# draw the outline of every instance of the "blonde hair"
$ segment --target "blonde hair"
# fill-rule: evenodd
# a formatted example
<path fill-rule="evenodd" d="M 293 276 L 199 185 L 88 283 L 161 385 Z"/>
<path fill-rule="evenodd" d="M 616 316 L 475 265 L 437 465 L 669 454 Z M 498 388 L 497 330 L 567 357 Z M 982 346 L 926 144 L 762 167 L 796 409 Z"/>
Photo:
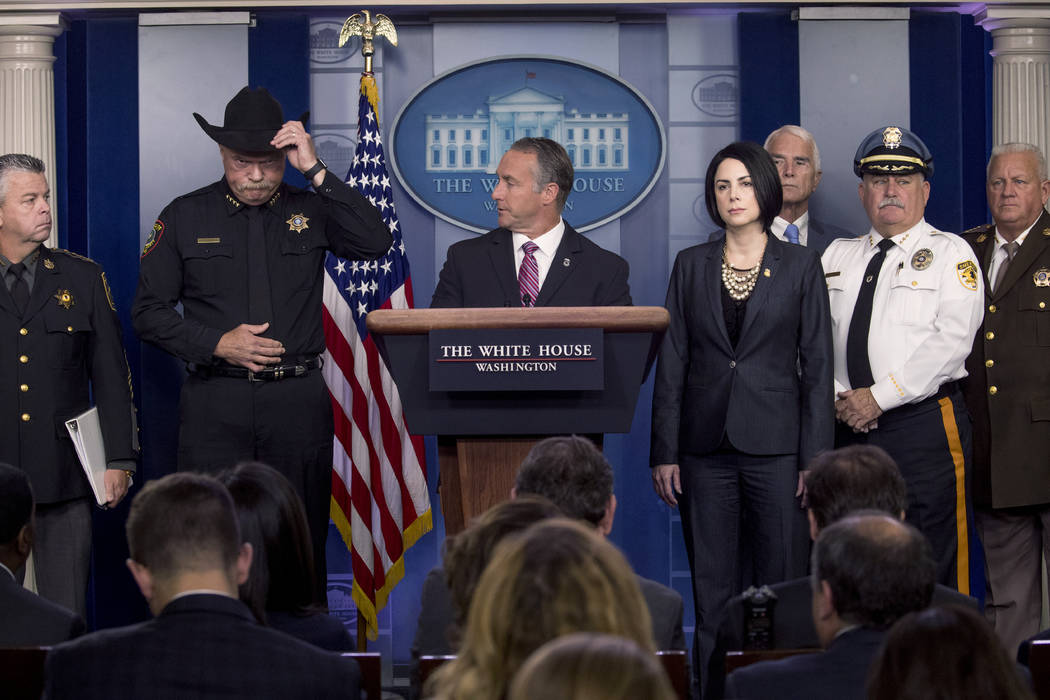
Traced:
<path fill-rule="evenodd" d="M 538 697 L 547 700 L 634 700 L 640 698 L 651 700 L 672 700 L 676 697 L 663 666 L 652 652 L 644 650 L 633 641 L 624 637 L 606 634 L 578 633 L 562 637 L 546 644 L 531 655 L 515 676 L 510 688 L 508 700 L 531 700 Z"/>
<path fill-rule="evenodd" d="M 635 575 L 621 553 L 590 527 L 564 518 L 556 518 L 532 526 L 521 535 L 500 544 L 480 579 L 469 610 L 464 636 L 457 658 L 440 669 L 428 680 L 426 696 L 447 700 L 477 700 L 503 697 L 512 677 L 532 652 L 548 641 L 570 633 L 586 631 L 619 635 L 634 640 L 644 651 L 655 653 L 650 617 Z"/>

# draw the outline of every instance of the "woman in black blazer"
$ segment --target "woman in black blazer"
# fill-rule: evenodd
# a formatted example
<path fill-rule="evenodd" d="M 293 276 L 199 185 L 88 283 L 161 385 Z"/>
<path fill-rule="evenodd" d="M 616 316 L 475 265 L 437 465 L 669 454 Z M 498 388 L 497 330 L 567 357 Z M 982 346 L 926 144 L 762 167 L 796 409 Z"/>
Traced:
<path fill-rule="evenodd" d="M 652 478 L 657 494 L 671 506 L 681 505 L 683 529 L 693 579 L 697 635 L 694 653 L 700 669 L 706 667 L 723 607 L 740 586 L 767 584 L 805 575 L 808 555 L 807 525 L 801 505 L 804 465 L 814 454 L 832 447 L 834 426 L 832 341 L 828 299 L 819 254 L 804 247 L 779 241 L 768 230 L 782 203 L 782 192 L 776 168 L 767 153 L 755 143 L 736 142 L 719 151 L 709 165 L 705 184 L 706 206 L 711 219 L 725 229 L 725 235 L 678 253 L 665 300 L 671 322 L 660 352 L 654 390 L 651 451 Z"/>

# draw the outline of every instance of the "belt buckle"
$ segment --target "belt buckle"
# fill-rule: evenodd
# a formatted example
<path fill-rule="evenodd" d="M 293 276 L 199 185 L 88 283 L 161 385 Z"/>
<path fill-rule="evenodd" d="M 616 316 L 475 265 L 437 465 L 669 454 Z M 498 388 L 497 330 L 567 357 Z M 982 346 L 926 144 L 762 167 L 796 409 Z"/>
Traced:
<path fill-rule="evenodd" d="M 257 377 L 254 372 L 249 368 L 247 371 L 247 378 L 250 383 L 255 383 L 265 381 Z"/>

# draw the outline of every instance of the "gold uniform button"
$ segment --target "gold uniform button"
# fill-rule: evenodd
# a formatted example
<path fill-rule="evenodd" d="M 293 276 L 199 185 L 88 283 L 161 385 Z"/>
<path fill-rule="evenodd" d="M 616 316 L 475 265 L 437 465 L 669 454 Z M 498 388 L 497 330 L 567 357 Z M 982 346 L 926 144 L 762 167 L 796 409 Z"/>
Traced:
<path fill-rule="evenodd" d="M 990 331 L 986 332 L 985 336 L 987 340 L 993 340 L 995 336 L 994 332 Z"/>
<path fill-rule="evenodd" d="M 19 334 L 23 336 L 24 336 L 28 335 L 28 331 L 26 328 L 22 328 L 19 330 Z"/>
<path fill-rule="evenodd" d="M 995 365 L 994 360 L 989 359 L 985 361 L 985 365 L 987 368 L 991 368 Z"/>
<path fill-rule="evenodd" d="M 993 305 L 989 305 L 988 310 L 990 313 L 994 313 L 998 310 L 997 309 L 996 305 L 992 304 Z"/>
<path fill-rule="evenodd" d="M 24 422 L 29 422 L 31 418 L 30 414 L 28 413 L 23 413 L 21 416 L 21 420 Z"/>
<path fill-rule="evenodd" d="M 1038 306 L 1039 306 L 1040 309 L 1044 309 L 1046 306 L 1046 302 L 1041 301 Z"/>
<path fill-rule="evenodd" d="M 997 386 L 993 385 L 989 387 L 988 391 L 990 395 L 996 395 L 998 390 L 997 391 Z"/>
<path fill-rule="evenodd" d="M 21 384 L 20 387 L 20 391 L 24 393 L 29 391 L 29 384 Z"/>
<path fill-rule="evenodd" d="M 29 358 L 28 356 L 23 354 L 19 357 L 19 361 L 24 364 L 29 362 Z"/>
<path fill-rule="evenodd" d="M 67 326 L 67 332 L 73 332 L 73 330 L 74 330 L 72 326 Z"/>

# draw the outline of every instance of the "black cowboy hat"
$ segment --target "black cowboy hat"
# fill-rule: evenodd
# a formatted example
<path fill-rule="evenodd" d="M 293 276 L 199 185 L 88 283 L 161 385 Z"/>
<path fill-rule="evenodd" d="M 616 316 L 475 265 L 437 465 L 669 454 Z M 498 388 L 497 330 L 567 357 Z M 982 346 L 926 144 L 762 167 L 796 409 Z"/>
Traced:
<path fill-rule="evenodd" d="M 252 90 L 246 85 L 228 103 L 225 108 L 224 123 L 222 127 L 209 124 L 201 115 L 195 112 L 193 115 L 203 130 L 216 142 L 231 149 L 244 152 L 269 152 L 279 150 L 269 143 L 284 123 L 283 111 L 279 102 L 263 87 Z M 306 122 L 309 116 L 309 110 L 300 116 L 298 121 Z"/>

